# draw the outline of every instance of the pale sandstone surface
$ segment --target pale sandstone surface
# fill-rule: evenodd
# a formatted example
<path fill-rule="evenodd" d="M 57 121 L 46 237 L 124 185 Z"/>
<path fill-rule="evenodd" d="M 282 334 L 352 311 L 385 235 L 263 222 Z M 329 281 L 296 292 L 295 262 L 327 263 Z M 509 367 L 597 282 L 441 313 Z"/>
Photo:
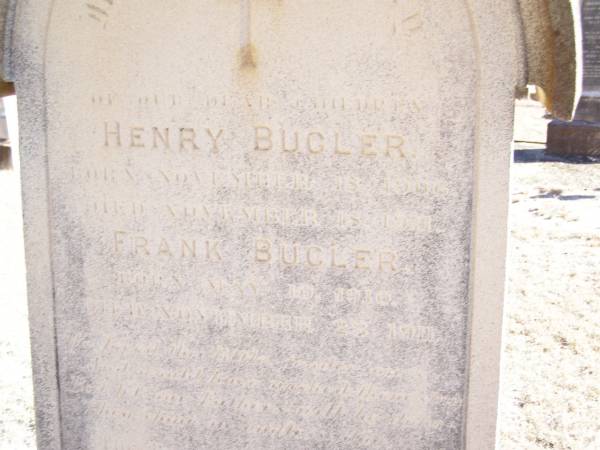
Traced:
<path fill-rule="evenodd" d="M 31 42 L 30 23 L 19 27 L 27 57 L 14 59 L 43 65 L 17 69 L 17 84 L 30 82 L 44 89 L 47 127 L 36 127 L 32 116 L 22 129 L 34 142 L 24 151 L 26 236 L 33 329 L 38 421 L 46 448 L 88 448 L 340 448 L 459 448 L 465 439 L 488 448 L 493 441 L 504 263 L 505 214 L 514 86 L 523 80 L 518 14 L 512 2 L 491 9 L 482 1 L 366 3 L 358 0 L 310 2 L 177 2 L 175 7 L 148 8 L 147 0 L 109 5 L 101 18 L 74 2 L 54 1 L 50 21 L 40 8 L 24 9 L 47 29 L 43 56 Z M 60 437 L 57 408 L 56 362 L 60 387 Z M 281 220 L 283 207 L 292 210 L 293 221 Z M 491 58 L 507 70 L 499 71 L 486 63 Z M 25 101 L 36 98 L 25 86 Z M 492 243 L 485 238 L 491 229 L 496 237 Z M 472 337 L 465 331 L 472 315 Z"/>

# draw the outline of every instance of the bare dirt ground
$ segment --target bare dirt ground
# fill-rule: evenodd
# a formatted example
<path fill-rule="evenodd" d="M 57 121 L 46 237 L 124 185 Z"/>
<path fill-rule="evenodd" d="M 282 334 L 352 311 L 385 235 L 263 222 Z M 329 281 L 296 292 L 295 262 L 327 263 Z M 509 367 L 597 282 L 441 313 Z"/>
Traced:
<path fill-rule="evenodd" d="M 17 158 L 13 158 L 13 170 L 0 170 L 0 450 L 35 449 L 33 407 L 26 295 L 19 175 Z M 6 104 L 7 112 L 14 120 L 15 100 L 13 96 Z M 16 124 L 10 123 L 13 132 Z"/>
<path fill-rule="evenodd" d="M 549 449 L 600 450 L 600 161 L 595 164 L 584 159 L 577 163 L 544 156 L 543 145 L 518 143 L 512 172 L 508 282 L 505 310 L 505 334 L 503 348 L 499 427 L 501 449 Z M 522 101 L 517 109 L 516 140 L 545 142 L 545 121 L 541 118 L 544 112 L 534 103 Z"/>
<path fill-rule="evenodd" d="M 600 163 L 589 161 L 567 161 L 544 156 L 543 145 L 518 142 L 512 173 L 509 257 L 499 423 L 499 448 L 505 450 L 551 449 L 600 450 Z M 0 450 L 35 449 L 30 375 L 20 210 L 17 172 L 0 172 Z M 516 141 L 545 142 L 545 122 L 543 111 L 535 102 L 523 101 L 517 106 Z"/>

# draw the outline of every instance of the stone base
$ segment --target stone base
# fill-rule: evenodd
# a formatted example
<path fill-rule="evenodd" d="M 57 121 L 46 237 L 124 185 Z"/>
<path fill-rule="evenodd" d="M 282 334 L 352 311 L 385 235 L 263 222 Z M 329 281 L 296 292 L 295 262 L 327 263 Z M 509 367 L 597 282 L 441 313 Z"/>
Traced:
<path fill-rule="evenodd" d="M 557 155 L 566 156 L 575 155 L 600 157 L 600 122 L 590 122 L 577 120 L 572 122 L 566 122 L 558 120 L 553 120 L 548 124 L 547 147 L 547 153 Z"/>

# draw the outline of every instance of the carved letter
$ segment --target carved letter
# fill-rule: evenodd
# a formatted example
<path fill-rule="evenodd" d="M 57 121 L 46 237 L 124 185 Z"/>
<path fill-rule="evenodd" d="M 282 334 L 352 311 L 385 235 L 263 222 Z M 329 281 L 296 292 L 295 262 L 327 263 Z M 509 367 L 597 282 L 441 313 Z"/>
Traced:
<path fill-rule="evenodd" d="M 122 246 L 124 242 L 121 238 L 122 237 L 127 234 L 125 233 L 127 232 L 119 231 L 115 231 L 114 234 L 114 243 L 115 253 L 120 254 L 121 254 Z"/>
<path fill-rule="evenodd" d="M 132 127 L 130 130 L 130 148 L 144 148 L 145 146 L 143 141 L 143 137 L 142 133 L 144 132 L 144 128 L 142 127 Z"/>
<path fill-rule="evenodd" d="M 287 260 L 286 253 L 286 245 L 282 243 L 281 248 L 281 258 L 284 263 L 290 265 L 294 265 L 298 264 L 298 249 L 296 245 L 292 245 L 293 251 L 293 258 L 291 261 Z"/>
<path fill-rule="evenodd" d="M 153 127 L 152 129 L 153 133 L 153 147 L 154 149 L 158 148 L 158 141 L 160 140 L 165 149 L 170 149 L 169 128 L 165 128 L 164 130 L 164 134 L 161 134 L 158 128 L 157 127 Z"/>
<path fill-rule="evenodd" d="M 184 240 L 182 240 L 181 255 L 182 258 L 185 258 L 186 256 L 187 251 L 189 251 L 192 258 L 196 258 L 196 240 L 191 240 L 191 244 Z"/>
<path fill-rule="evenodd" d="M 366 156 L 372 157 L 377 155 L 377 153 L 373 146 L 376 140 L 376 136 L 372 135 L 363 135 L 361 138 L 361 155 Z M 389 144 L 389 139 L 388 142 Z"/>
<path fill-rule="evenodd" d="M 210 138 L 212 143 L 212 151 L 215 153 L 219 152 L 219 148 L 218 141 L 221 137 L 223 133 L 223 129 L 220 129 L 216 136 L 213 133 L 211 129 L 210 131 L 207 127 L 206 132 Z"/>
<path fill-rule="evenodd" d="M 255 126 L 255 151 L 267 151 L 272 150 L 272 132 L 270 128 L 262 126 Z"/>
<path fill-rule="evenodd" d="M 218 241 L 207 240 L 206 243 L 206 260 L 209 261 L 221 261 L 222 257 L 219 251 L 218 245 L 219 246 L 220 242 Z M 214 260 L 213 258 L 214 255 Z"/>
<path fill-rule="evenodd" d="M 318 247 L 309 247 L 307 251 L 307 259 L 310 266 L 314 267 L 318 267 L 322 265 L 322 249 Z M 314 253 L 317 253 L 318 256 L 315 256 Z"/>
<path fill-rule="evenodd" d="M 294 138 L 294 142 L 292 147 L 288 148 L 286 144 L 286 132 L 283 128 L 281 131 L 281 144 L 283 152 L 294 152 L 298 151 L 298 132 L 294 132 L 293 134 Z"/>
<path fill-rule="evenodd" d="M 159 252 L 158 250 L 159 255 L 173 256 L 172 255 L 169 246 L 166 240 L 165 239 L 161 239 L 159 246 Z"/>
<path fill-rule="evenodd" d="M 119 122 L 115 122 L 115 126 L 116 130 L 114 131 L 109 131 L 109 127 L 108 122 L 105 122 L 104 126 L 105 130 L 105 147 L 109 147 L 109 138 L 110 136 L 114 136 L 116 138 L 115 142 L 117 147 L 121 147 L 121 143 L 120 126 Z"/>
<path fill-rule="evenodd" d="M 357 249 L 355 251 L 355 268 L 358 269 L 366 269 L 368 270 L 370 268 L 367 259 L 370 256 L 371 252 L 367 250 L 363 250 Z"/>
<path fill-rule="evenodd" d="M 351 151 L 349 150 L 345 150 L 340 148 L 340 138 L 339 133 L 336 132 L 335 135 L 335 154 L 343 155 L 347 155 L 351 154 Z"/>
<path fill-rule="evenodd" d="M 201 149 L 196 145 L 195 141 L 196 137 L 196 131 L 192 128 L 180 128 L 180 143 L 179 147 L 181 151 L 186 151 L 186 143 L 191 143 L 191 149 L 196 150 Z"/>
<path fill-rule="evenodd" d="M 307 147 L 310 153 L 315 154 L 321 154 L 324 150 L 324 146 L 323 142 L 324 138 L 322 134 L 318 132 L 310 132 L 307 137 Z M 315 145 L 315 139 L 318 139 L 319 143 Z"/>
<path fill-rule="evenodd" d="M 313 209 L 306 209 L 308 210 L 303 210 L 304 218 L 304 225 L 309 226 L 319 226 L 318 216 L 317 215 L 317 211 Z"/>
<path fill-rule="evenodd" d="M 135 240 L 135 254 L 138 255 L 138 250 L 143 250 L 144 254 L 146 255 L 150 255 L 150 253 L 147 247 L 148 245 L 148 240 L 143 237 L 136 237 Z"/>
<path fill-rule="evenodd" d="M 380 271 L 384 271 L 384 266 L 388 265 L 390 269 L 390 271 L 395 272 L 397 269 L 395 263 L 396 259 L 396 255 L 392 252 L 382 251 L 379 256 L 379 269 Z"/>
<path fill-rule="evenodd" d="M 338 264 L 336 256 L 336 248 L 334 247 L 333 246 L 331 250 L 332 260 L 332 267 L 339 268 L 345 268 L 346 266 L 346 264 L 345 263 L 341 264 Z"/>
<path fill-rule="evenodd" d="M 269 241 L 264 239 L 256 239 L 256 251 L 255 255 L 256 261 L 261 262 L 270 262 L 271 258 L 271 245 Z"/>
<path fill-rule="evenodd" d="M 386 156 L 392 156 L 391 152 L 396 150 L 401 158 L 405 158 L 406 157 L 403 151 L 403 147 L 404 141 L 402 137 L 397 135 L 387 135 L 386 138 Z"/>

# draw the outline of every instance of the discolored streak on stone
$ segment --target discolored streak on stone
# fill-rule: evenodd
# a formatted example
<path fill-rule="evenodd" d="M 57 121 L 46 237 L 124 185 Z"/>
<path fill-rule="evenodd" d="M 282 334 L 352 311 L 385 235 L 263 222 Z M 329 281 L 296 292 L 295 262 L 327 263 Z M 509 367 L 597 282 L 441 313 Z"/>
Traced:
<path fill-rule="evenodd" d="M 240 3 L 240 35 L 239 66 L 241 71 L 249 71 L 256 68 L 256 50 L 252 41 L 252 5 L 250 0 L 242 0 Z"/>
<path fill-rule="evenodd" d="M 252 70 L 256 69 L 257 65 L 256 54 L 256 50 L 254 46 L 250 43 L 247 44 L 240 49 L 239 55 L 240 63 L 240 70 Z"/>

